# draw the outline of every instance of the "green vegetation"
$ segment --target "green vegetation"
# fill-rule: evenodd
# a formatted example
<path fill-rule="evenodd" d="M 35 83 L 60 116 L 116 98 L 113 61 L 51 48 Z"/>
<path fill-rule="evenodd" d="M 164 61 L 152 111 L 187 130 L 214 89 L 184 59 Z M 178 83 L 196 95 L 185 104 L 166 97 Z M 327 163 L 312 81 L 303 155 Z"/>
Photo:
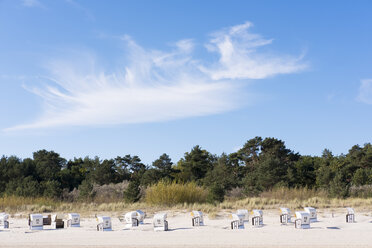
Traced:
<path fill-rule="evenodd" d="M 54 151 L 41 150 L 34 153 L 32 158 L 21 159 L 14 156 L 0 158 L 0 199 L 49 199 L 53 202 L 92 202 L 96 203 L 113 202 L 123 202 L 130 204 L 137 202 L 171 205 L 182 203 L 188 204 L 209 202 L 221 207 L 227 202 L 235 202 L 240 199 L 259 197 L 269 199 L 268 193 L 283 190 L 288 194 L 306 192 L 314 195 L 306 199 L 317 197 L 317 199 L 336 198 L 344 199 L 350 197 L 367 198 L 372 196 L 372 146 L 369 142 L 363 146 L 353 146 L 346 155 L 335 156 L 326 148 L 321 156 L 303 156 L 288 149 L 283 141 L 273 138 L 256 137 L 247 141 L 239 151 L 229 154 L 214 155 L 196 145 L 175 164 L 171 160 L 167 154 L 163 154 L 150 165 L 143 164 L 138 156 L 127 155 L 111 159 L 101 160 L 97 157 L 76 158 L 67 161 Z"/>
<path fill-rule="evenodd" d="M 140 197 L 140 189 L 139 187 L 140 185 L 138 180 L 132 180 L 128 185 L 127 189 L 124 192 L 124 200 L 129 203 L 133 203 L 139 201 Z"/>

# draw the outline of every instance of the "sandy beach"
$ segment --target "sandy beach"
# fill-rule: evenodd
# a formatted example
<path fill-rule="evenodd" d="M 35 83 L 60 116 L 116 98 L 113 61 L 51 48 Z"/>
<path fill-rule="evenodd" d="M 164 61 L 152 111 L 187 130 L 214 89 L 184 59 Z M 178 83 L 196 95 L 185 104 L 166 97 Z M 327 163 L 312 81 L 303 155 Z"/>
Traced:
<path fill-rule="evenodd" d="M 154 232 L 152 225 L 152 213 L 147 217 L 144 224 L 132 229 L 126 229 L 124 224 L 115 215 L 111 215 L 113 231 L 101 232 L 96 231 L 96 219 L 92 217 L 88 218 L 82 218 L 80 228 L 69 228 L 54 230 L 47 226 L 41 231 L 29 230 L 26 218 L 10 218 L 10 230 L 0 230 L 0 247 L 372 247 L 372 216 L 367 212 L 356 214 L 356 223 L 345 223 L 345 213 L 340 210 L 336 212 L 326 211 L 318 211 L 318 222 L 311 224 L 311 229 L 303 230 L 295 229 L 293 224 L 283 225 L 279 224 L 279 211 L 264 211 L 264 227 L 254 227 L 249 223 L 245 223 L 245 230 L 231 230 L 228 213 L 221 213 L 214 219 L 210 219 L 205 215 L 205 226 L 197 227 L 192 227 L 190 214 L 186 212 L 168 212 L 169 232 Z"/>

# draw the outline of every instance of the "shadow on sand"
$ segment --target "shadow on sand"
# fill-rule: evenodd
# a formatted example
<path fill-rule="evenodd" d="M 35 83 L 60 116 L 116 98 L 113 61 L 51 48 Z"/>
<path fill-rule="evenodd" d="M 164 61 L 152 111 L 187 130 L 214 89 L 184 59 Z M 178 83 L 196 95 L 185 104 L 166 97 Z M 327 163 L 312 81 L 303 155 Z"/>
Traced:
<path fill-rule="evenodd" d="M 328 229 L 336 230 L 340 230 L 340 228 L 338 227 L 325 227 Z"/>
<path fill-rule="evenodd" d="M 168 231 L 172 231 L 185 230 L 189 230 L 194 228 L 174 228 L 172 229 L 168 229 Z"/>

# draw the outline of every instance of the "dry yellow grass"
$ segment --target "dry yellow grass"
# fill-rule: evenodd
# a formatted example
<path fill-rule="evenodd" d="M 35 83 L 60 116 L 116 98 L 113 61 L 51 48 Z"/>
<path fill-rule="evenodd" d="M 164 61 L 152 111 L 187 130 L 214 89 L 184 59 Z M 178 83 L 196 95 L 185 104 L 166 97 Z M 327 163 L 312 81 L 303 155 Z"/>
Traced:
<path fill-rule="evenodd" d="M 205 202 L 208 194 L 206 190 L 192 182 L 183 184 L 178 183 L 174 182 L 170 182 L 160 181 L 160 182 L 147 188 L 146 193 L 145 199 L 146 203 L 153 205 L 160 205 L 171 206 L 182 203 L 201 203 Z"/>
<path fill-rule="evenodd" d="M 189 185 L 181 189 L 182 194 L 180 194 L 183 198 L 178 197 L 178 202 L 183 201 L 179 199 L 191 199 L 191 203 L 176 203 L 176 201 L 162 198 L 158 201 L 152 200 L 129 204 L 122 201 L 114 201 L 105 203 L 85 202 L 66 202 L 45 198 L 33 198 L 10 196 L 0 197 L 0 212 L 5 211 L 11 213 L 23 213 L 38 212 L 42 213 L 49 212 L 78 212 L 84 215 L 90 215 L 101 212 L 106 212 L 121 213 L 128 210 L 138 209 L 142 209 L 149 213 L 152 213 L 163 210 L 184 211 L 199 210 L 209 214 L 211 218 L 216 218 L 218 212 L 225 211 L 235 210 L 240 208 L 251 209 L 257 208 L 262 209 L 277 209 L 283 205 L 292 209 L 299 209 L 309 205 L 318 208 L 341 208 L 350 206 L 360 210 L 368 211 L 372 211 L 372 198 L 348 198 L 344 199 L 332 198 L 328 198 L 325 193 L 309 189 L 288 189 L 282 188 L 266 192 L 259 197 L 254 197 L 239 199 L 229 199 L 221 203 L 216 204 L 198 203 L 198 201 L 205 201 L 206 191 L 197 191 L 201 189 L 195 185 Z M 199 192 L 198 199 L 190 193 L 184 192 L 191 189 L 196 191 L 191 192 Z M 174 193 L 169 192 L 161 185 L 169 197 Z M 152 197 L 156 197 L 155 191 Z M 164 200 L 168 204 L 163 204 Z"/>

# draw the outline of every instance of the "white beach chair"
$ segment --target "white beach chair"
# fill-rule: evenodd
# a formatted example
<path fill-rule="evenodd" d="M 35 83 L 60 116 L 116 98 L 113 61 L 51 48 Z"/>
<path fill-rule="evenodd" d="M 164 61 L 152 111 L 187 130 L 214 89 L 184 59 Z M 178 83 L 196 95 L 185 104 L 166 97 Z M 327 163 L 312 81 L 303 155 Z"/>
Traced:
<path fill-rule="evenodd" d="M 146 218 L 146 213 L 140 210 L 136 210 L 137 214 L 137 218 L 139 222 L 139 224 L 143 224 L 144 222 L 145 216 Z"/>
<path fill-rule="evenodd" d="M 138 215 L 137 211 L 132 211 L 125 214 L 126 229 L 127 228 L 137 227 L 139 224 Z"/>
<path fill-rule="evenodd" d="M 67 218 L 67 227 L 80 227 L 80 215 L 76 213 L 69 213 Z"/>
<path fill-rule="evenodd" d="M 280 223 L 282 224 L 286 224 L 291 223 L 291 212 L 289 208 L 281 207 L 280 208 Z"/>
<path fill-rule="evenodd" d="M 252 225 L 255 226 L 263 226 L 263 211 L 261 210 L 256 209 L 252 210 L 252 216 L 253 214 L 252 221 Z"/>
<path fill-rule="evenodd" d="M 201 211 L 193 211 L 191 212 L 192 222 L 192 226 L 202 226 L 204 225 L 203 214 Z"/>
<path fill-rule="evenodd" d="M 315 208 L 311 207 L 305 207 L 304 210 L 310 214 L 310 222 L 317 222 L 317 212 Z"/>
<path fill-rule="evenodd" d="M 43 215 L 39 214 L 31 214 L 30 213 L 28 222 L 30 230 L 43 230 Z"/>
<path fill-rule="evenodd" d="M 298 229 L 309 229 L 310 227 L 310 219 L 311 217 L 309 213 L 304 211 L 298 211 L 294 214 L 296 215 L 295 224 L 295 228 Z"/>
<path fill-rule="evenodd" d="M 112 231 L 111 218 L 112 217 L 104 216 L 98 216 L 97 219 L 98 224 L 97 225 L 97 231 Z"/>
<path fill-rule="evenodd" d="M 158 213 L 154 215 L 153 222 L 154 231 L 168 231 L 168 224 L 167 217 L 167 213 Z"/>
<path fill-rule="evenodd" d="M 238 209 L 236 212 L 237 214 L 244 215 L 244 221 L 249 221 L 249 213 L 248 209 Z"/>
<path fill-rule="evenodd" d="M 245 215 L 244 214 L 240 214 L 234 213 L 230 215 L 231 220 L 232 218 L 231 225 L 231 229 L 242 229 L 246 228 L 244 226 L 244 219 Z"/>
<path fill-rule="evenodd" d="M 9 220 L 9 215 L 5 213 L 0 213 L 0 229 L 8 229 L 9 227 L 9 223 L 8 218 Z"/>
<path fill-rule="evenodd" d="M 51 225 L 53 229 L 57 229 L 64 228 L 64 222 L 63 220 L 64 216 L 60 214 L 54 214 L 53 216 L 52 214 L 51 221 L 52 221 Z"/>
<path fill-rule="evenodd" d="M 353 208 L 349 207 L 347 208 L 346 221 L 348 223 L 354 223 L 355 221 L 355 212 Z"/>

